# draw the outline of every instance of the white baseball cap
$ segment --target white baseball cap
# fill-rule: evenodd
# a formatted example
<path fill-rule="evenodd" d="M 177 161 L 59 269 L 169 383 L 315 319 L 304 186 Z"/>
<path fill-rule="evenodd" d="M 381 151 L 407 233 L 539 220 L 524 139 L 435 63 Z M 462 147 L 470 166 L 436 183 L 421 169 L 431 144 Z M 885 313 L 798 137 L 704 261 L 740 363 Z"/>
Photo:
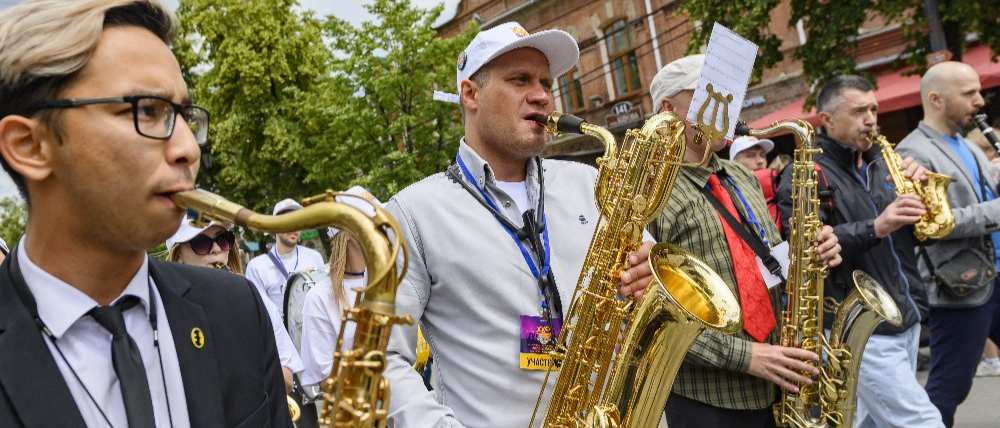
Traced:
<path fill-rule="evenodd" d="M 192 220 L 187 217 L 184 217 L 179 228 L 175 233 L 175 234 L 166 240 L 166 247 L 168 250 L 174 247 L 174 245 L 187 242 L 194 238 L 197 235 L 208 228 L 216 224 L 215 222 L 211 222 L 204 227 L 196 227 L 191 224 Z"/>
<path fill-rule="evenodd" d="M 539 50 L 546 56 L 553 79 L 557 78 L 575 66 L 579 59 L 579 47 L 575 39 L 568 33 L 556 29 L 540 31 L 530 35 L 518 22 L 507 22 L 481 32 L 473 39 L 464 51 L 460 53 L 457 62 L 456 90 L 460 93 L 462 81 L 469 78 L 486 64 L 503 54 L 522 47 L 531 47 Z M 458 102 L 458 97 L 453 94 L 435 92 L 435 98 L 443 101 Z"/>
<path fill-rule="evenodd" d="M 762 139 L 758 140 L 752 137 L 742 136 L 735 139 L 730 147 L 729 158 L 734 159 L 737 154 L 749 148 L 756 146 L 760 146 L 764 149 L 765 154 L 770 152 L 774 147 L 774 143 L 768 139 Z"/>
<path fill-rule="evenodd" d="M 339 203 L 347 204 L 360 210 L 369 217 L 374 217 L 376 214 L 375 208 L 370 204 L 364 202 L 360 199 L 355 197 L 337 195 L 334 200 Z M 377 198 L 364 188 L 360 186 L 353 186 L 342 193 L 345 193 L 358 196 L 380 207 L 384 206 Z M 329 227 L 327 232 L 328 236 L 332 237 L 339 233 L 339 229 L 333 227 Z"/>
<path fill-rule="evenodd" d="M 303 206 L 293 199 L 287 198 L 277 203 L 274 207 L 272 215 L 276 216 L 286 212 L 299 210 L 303 208 Z"/>
<path fill-rule="evenodd" d="M 654 113 L 659 113 L 662 100 L 674 96 L 682 90 L 694 90 L 700 77 L 705 58 L 704 53 L 680 58 L 664 66 L 655 76 L 650 84 L 650 94 L 653 99 Z M 682 115 L 685 112 L 677 112 Z"/>

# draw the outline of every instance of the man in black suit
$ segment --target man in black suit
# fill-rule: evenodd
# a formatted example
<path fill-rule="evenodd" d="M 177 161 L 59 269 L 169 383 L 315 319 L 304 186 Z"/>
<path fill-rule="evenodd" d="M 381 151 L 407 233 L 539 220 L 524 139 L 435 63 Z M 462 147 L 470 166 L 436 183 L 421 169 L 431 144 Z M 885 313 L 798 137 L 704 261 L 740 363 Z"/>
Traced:
<path fill-rule="evenodd" d="M 0 267 L 0 427 L 290 427 L 274 337 L 261 298 L 249 281 L 224 272 L 165 263 L 147 257 L 145 250 L 162 242 L 175 231 L 184 213 L 168 196 L 193 187 L 201 149 L 208 135 L 208 112 L 191 104 L 178 63 L 168 47 L 177 27 L 172 13 L 156 0 L 36 0 L 15 5 L 0 15 L 0 161 L 28 202 L 29 220 L 25 233 Z"/>

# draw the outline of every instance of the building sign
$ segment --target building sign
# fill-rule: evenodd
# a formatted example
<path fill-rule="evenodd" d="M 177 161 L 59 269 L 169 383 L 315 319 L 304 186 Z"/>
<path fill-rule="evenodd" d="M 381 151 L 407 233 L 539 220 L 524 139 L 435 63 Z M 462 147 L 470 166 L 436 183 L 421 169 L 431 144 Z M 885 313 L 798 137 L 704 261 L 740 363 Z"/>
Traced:
<path fill-rule="evenodd" d="M 632 108 L 632 104 L 627 101 L 623 101 L 617 103 L 612 106 L 611 110 L 611 114 L 620 116 L 627 115 Z"/>
<path fill-rule="evenodd" d="M 643 115 L 641 106 L 637 107 L 633 107 L 631 103 L 626 101 L 622 101 L 612 106 L 610 115 L 605 116 L 607 127 L 614 132 L 621 132 L 625 130 L 638 127 L 641 123 L 643 119 Z"/>

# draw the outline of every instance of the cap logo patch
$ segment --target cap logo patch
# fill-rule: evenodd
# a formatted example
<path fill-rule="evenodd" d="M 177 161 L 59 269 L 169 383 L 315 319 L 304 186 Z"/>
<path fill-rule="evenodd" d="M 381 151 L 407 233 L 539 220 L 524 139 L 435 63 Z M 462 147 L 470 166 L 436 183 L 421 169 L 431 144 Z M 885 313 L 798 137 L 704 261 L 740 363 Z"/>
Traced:
<path fill-rule="evenodd" d="M 467 61 L 467 53 L 463 50 L 459 55 L 457 61 L 457 68 L 459 71 L 463 70 L 466 65 Z"/>
<path fill-rule="evenodd" d="M 529 36 L 529 34 L 526 30 L 521 27 L 517 26 L 511 28 L 512 32 L 519 37 L 525 37 Z"/>

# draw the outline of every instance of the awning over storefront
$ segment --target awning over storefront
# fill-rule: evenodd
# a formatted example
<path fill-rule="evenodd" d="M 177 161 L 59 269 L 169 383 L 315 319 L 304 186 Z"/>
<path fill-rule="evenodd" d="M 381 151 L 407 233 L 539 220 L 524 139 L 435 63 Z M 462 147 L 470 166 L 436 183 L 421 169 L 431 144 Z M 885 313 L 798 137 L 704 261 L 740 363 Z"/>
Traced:
<path fill-rule="evenodd" d="M 908 67 L 878 77 L 875 95 L 879 103 L 879 113 L 886 113 L 921 105 L 920 94 L 920 75 L 902 76 L 914 67 Z M 1000 86 L 1000 62 L 991 61 L 992 52 L 987 45 L 978 45 L 963 54 L 963 62 L 973 67 L 980 76 L 983 89 Z M 807 113 L 803 111 L 805 96 L 751 123 L 750 127 L 757 128 L 766 127 L 776 121 L 784 119 L 805 119 L 815 126 L 820 124 L 814 108 Z"/>

